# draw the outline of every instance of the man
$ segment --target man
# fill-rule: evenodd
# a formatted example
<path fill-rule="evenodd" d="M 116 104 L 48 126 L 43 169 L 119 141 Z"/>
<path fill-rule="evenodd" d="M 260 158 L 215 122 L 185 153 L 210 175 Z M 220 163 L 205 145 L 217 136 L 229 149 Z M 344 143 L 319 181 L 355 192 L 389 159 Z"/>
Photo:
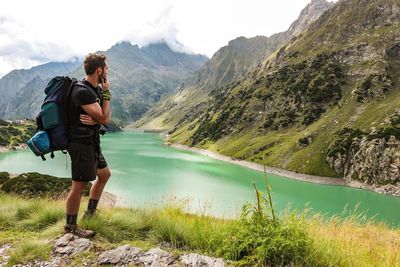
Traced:
<path fill-rule="evenodd" d="M 110 115 L 110 105 L 111 95 L 109 89 L 110 86 L 107 78 L 108 72 L 108 67 L 105 55 L 93 54 L 89 54 L 85 57 L 84 64 L 84 68 L 86 76 L 82 82 L 78 82 L 72 90 L 69 106 L 71 124 L 70 135 L 70 140 L 68 150 L 71 158 L 72 180 L 72 186 L 67 199 L 66 208 L 66 224 L 64 228 L 65 233 L 71 233 L 78 236 L 87 238 L 95 235 L 94 231 L 80 229 L 77 225 L 77 218 L 82 195 L 89 181 L 95 181 L 92 185 L 90 192 L 88 207 L 83 217 L 89 217 L 95 214 L 98 202 L 105 186 L 111 175 L 110 170 L 104 157 L 101 152 L 100 143 L 100 124 L 108 124 Z"/>

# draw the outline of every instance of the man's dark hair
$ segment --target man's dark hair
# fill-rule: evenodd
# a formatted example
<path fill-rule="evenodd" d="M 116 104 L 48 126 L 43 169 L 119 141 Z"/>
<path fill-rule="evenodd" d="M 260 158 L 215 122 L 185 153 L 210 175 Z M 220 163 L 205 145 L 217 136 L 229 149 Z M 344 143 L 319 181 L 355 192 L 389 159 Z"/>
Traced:
<path fill-rule="evenodd" d="M 89 53 L 85 58 L 84 63 L 84 67 L 86 75 L 91 75 L 95 72 L 98 67 L 100 67 L 103 69 L 106 65 L 106 58 L 104 55 L 92 53 Z"/>

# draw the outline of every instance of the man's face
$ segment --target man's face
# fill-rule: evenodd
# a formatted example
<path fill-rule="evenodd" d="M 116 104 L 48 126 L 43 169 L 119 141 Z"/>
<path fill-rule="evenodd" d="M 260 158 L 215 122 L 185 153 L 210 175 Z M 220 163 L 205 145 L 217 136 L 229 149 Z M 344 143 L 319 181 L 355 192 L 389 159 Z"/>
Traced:
<path fill-rule="evenodd" d="M 107 62 L 106 63 L 106 64 L 104 68 L 98 68 L 99 83 L 103 83 L 102 82 L 103 79 L 107 79 L 108 75 L 108 70 L 109 68 Z"/>

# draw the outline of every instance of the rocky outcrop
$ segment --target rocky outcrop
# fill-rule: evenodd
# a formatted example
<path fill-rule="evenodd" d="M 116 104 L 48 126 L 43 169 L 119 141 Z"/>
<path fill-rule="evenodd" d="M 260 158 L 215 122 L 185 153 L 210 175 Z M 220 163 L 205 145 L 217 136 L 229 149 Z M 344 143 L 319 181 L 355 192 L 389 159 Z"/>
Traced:
<path fill-rule="evenodd" d="M 184 255 L 181 258 L 182 263 L 183 263 L 187 266 L 208 266 L 221 267 L 225 266 L 225 265 L 222 259 L 218 258 L 214 258 L 206 256 L 193 253 L 188 254 Z"/>
<path fill-rule="evenodd" d="M 124 245 L 108 251 L 101 253 L 97 260 L 99 264 L 121 264 L 136 263 L 139 261 L 139 257 L 142 255 L 141 250 L 141 249 L 127 245 Z"/>
<path fill-rule="evenodd" d="M 372 138 L 374 133 L 365 136 L 353 138 L 349 144 L 347 151 L 339 150 L 335 153 L 328 154 L 327 161 L 331 167 L 338 173 L 343 175 L 345 180 L 348 182 L 355 180 L 359 181 L 367 185 L 371 185 L 376 192 L 400 196 L 400 140 L 392 135 L 388 137 Z"/>
<path fill-rule="evenodd" d="M 388 141 L 384 138 L 378 138 L 370 140 L 366 137 L 365 137 L 360 140 L 355 140 L 352 145 L 345 167 L 345 173 L 344 174 L 346 179 L 358 179 L 368 184 L 396 184 L 400 182 L 400 141 L 393 136 L 391 136 Z"/>
<path fill-rule="evenodd" d="M 78 237 L 71 234 L 67 234 L 54 241 L 53 250 L 50 260 L 46 261 L 37 259 L 24 265 L 18 264 L 13 267 L 47 267 L 70 266 L 74 266 L 73 258 L 78 254 L 87 251 L 95 252 L 97 256 L 93 259 L 86 259 L 86 262 L 81 262 L 80 266 L 98 266 L 102 265 L 113 266 L 133 266 L 162 267 L 166 266 L 173 267 L 181 266 L 212 267 L 221 267 L 225 266 L 223 259 L 192 253 L 179 256 L 174 256 L 170 253 L 158 247 L 149 250 L 145 253 L 139 248 L 127 245 L 120 246 L 113 249 L 102 251 L 95 243 L 88 239 Z M 9 258 L 9 251 L 13 247 L 9 244 L 0 245 L 0 266 L 6 265 Z"/>
<path fill-rule="evenodd" d="M 329 2 L 325 0 L 313 0 L 301 11 L 300 15 L 296 21 L 291 24 L 287 32 L 286 31 L 286 35 L 292 37 L 297 35 L 306 30 L 311 23 L 317 19 L 326 11 L 332 7 L 333 7 L 334 3 L 333 2 Z"/>
<path fill-rule="evenodd" d="M 9 258 L 8 251 L 11 247 L 11 245 L 7 243 L 6 243 L 1 246 L 0 247 L 0 266 L 3 266 L 7 264 Z"/>
<path fill-rule="evenodd" d="M 93 242 L 92 242 L 88 239 L 83 238 L 79 238 L 69 233 L 70 234 L 66 234 L 55 242 L 54 248 L 54 252 L 55 254 L 64 255 L 72 255 L 88 250 L 92 247 L 93 247 Z"/>

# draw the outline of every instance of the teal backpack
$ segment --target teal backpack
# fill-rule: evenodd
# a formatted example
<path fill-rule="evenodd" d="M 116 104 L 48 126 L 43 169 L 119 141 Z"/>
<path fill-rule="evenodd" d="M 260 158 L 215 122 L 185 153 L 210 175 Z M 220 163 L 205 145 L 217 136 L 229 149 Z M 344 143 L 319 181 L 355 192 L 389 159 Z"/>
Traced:
<path fill-rule="evenodd" d="M 44 92 L 45 92 L 46 96 L 42 105 L 40 112 L 36 118 L 37 128 L 37 133 L 32 138 L 28 140 L 27 144 L 36 156 L 40 156 L 44 160 L 46 160 L 44 156 L 46 154 L 51 153 L 51 158 L 54 158 L 54 151 L 61 151 L 65 154 L 68 146 L 70 126 L 69 127 L 68 109 L 68 105 L 70 98 L 71 92 L 77 81 L 75 78 L 71 78 L 67 76 L 56 76 L 47 85 Z"/>

